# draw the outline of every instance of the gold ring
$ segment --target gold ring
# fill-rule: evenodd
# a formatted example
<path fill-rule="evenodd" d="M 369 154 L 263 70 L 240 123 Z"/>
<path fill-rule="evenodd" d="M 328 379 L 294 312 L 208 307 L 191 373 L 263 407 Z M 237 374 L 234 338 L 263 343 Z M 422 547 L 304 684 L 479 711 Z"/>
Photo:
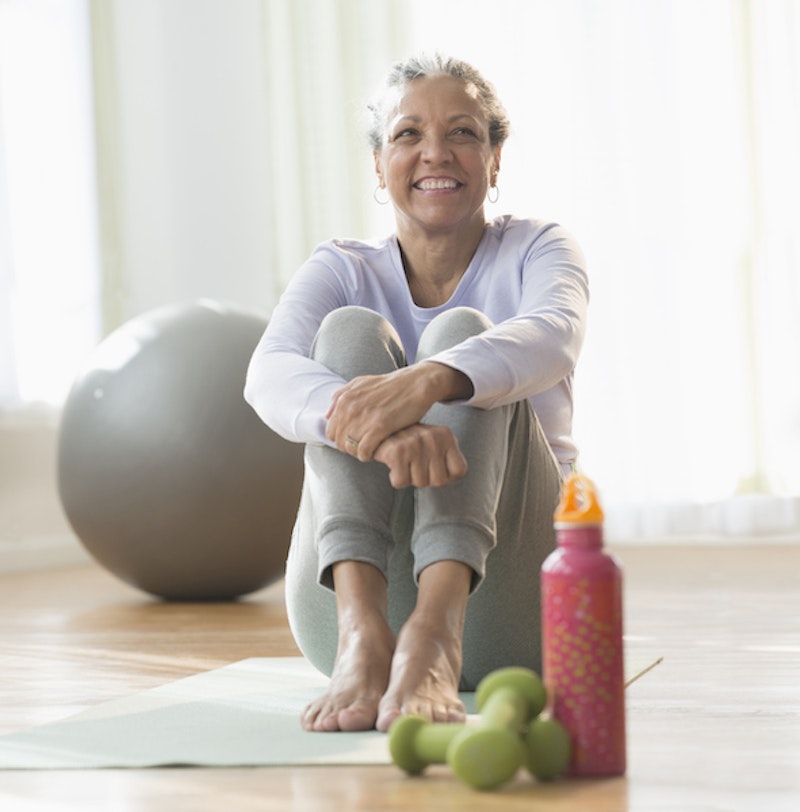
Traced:
<path fill-rule="evenodd" d="M 353 438 L 349 436 L 347 436 L 345 440 L 345 444 L 353 446 L 353 448 L 358 449 L 359 445 L 359 441 L 358 441 Z"/>

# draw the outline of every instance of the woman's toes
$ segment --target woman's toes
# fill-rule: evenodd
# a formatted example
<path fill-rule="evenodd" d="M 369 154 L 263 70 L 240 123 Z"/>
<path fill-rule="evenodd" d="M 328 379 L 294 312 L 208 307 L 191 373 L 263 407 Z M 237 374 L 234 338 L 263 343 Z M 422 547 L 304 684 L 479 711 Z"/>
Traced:
<path fill-rule="evenodd" d="M 355 704 L 341 710 L 338 715 L 338 729 L 347 732 L 370 730 L 375 727 L 377 713 L 374 704 L 366 705 L 362 703 L 353 703 Z"/>
<path fill-rule="evenodd" d="M 379 713 L 376 724 L 376 729 L 381 732 L 387 732 L 395 720 L 403 714 L 400 708 L 393 706 L 382 709 Z"/>
<path fill-rule="evenodd" d="M 301 716 L 301 725 L 304 730 L 309 731 L 313 730 L 319 711 L 315 705 L 309 705 L 303 712 Z"/>
<path fill-rule="evenodd" d="M 462 702 L 457 705 L 448 707 L 445 713 L 445 717 L 444 721 L 460 723 L 465 722 L 467 717 L 466 710 Z"/>

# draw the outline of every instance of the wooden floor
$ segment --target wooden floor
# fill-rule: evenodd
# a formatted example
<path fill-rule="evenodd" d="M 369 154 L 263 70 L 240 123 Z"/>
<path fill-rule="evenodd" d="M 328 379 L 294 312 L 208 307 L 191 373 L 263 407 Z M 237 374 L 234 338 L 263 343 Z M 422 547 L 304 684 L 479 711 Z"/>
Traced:
<path fill-rule="evenodd" d="M 498 793 L 477 793 L 461 786 L 441 767 L 412 780 L 391 767 L 343 768 L 180 769 L 41 772 L 0 772 L 0 811 L 105 809 L 111 812 L 209 810 L 231 812 L 363 810 L 522 810 L 672 812 L 782 812 L 800 811 L 800 544 L 767 547 L 618 548 L 626 572 L 626 627 L 628 654 L 643 662 L 663 655 L 663 663 L 627 689 L 629 766 L 627 778 L 537 785 L 523 774 Z M 96 568 L 83 568 L 0 577 L 0 733 L 58 719 L 89 706 L 251 656 L 289 656 L 297 653 L 287 628 L 280 583 L 236 604 L 168 604 L 152 601 Z"/>

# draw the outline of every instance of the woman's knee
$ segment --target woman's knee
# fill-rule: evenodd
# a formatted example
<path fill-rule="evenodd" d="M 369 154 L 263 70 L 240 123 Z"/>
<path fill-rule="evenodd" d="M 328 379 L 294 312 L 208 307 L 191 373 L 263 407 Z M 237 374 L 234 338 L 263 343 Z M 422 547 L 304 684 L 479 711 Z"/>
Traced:
<path fill-rule="evenodd" d="M 418 361 L 424 359 L 458 344 L 470 337 L 481 333 L 493 326 L 492 321 L 483 313 L 473 308 L 467 307 L 457 307 L 439 314 L 428 324 L 421 336 L 417 356 Z"/>
<path fill-rule="evenodd" d="M 381 315 L 367 308 L 356 306 L 346 306 L 330 312 L 322 321 L 311 349 L 311 357 L 347 380 L 360 375 L 385 373 L 406 365 L 405 354 L 399 337 L 393 326 Z"/>

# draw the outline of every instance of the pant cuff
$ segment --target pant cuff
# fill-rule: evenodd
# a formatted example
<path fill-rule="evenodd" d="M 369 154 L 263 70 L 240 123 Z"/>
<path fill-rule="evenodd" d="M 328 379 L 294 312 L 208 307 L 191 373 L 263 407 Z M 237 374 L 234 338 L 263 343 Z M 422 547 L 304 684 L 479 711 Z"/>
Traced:
<path fill-rule="evenodd" d="M 420 574 L 426 567 L 438 562 L 448 560 L 464 563 L 474 571 L 470 591 L 474 592 L 484 580 L 486 573 L 486 561 L 495 544 L 494 536 L 485 526 L 475 523 L 465 523 L 455 524 L 450 521 L 446 523 L 427 525 L 422 531 L 415 535 L 412 544 L 414 555 L 414 580 L 418 584 Z"/>
<path fill-rule="evenodd" d="M 320 529 L 317 543 L 318 551 L 318 565 L 317 580 L 320 585 L 331 590 L 334 588 L 332 566 L 343 561 L 352 561 L 368 563 L 374 566 L 388 579 L 388 556 L 391 540 L 386 534 L 365 523 L 359 523 L 350 518 L 340 518 L 332 517 L 325 521 Z"/>

